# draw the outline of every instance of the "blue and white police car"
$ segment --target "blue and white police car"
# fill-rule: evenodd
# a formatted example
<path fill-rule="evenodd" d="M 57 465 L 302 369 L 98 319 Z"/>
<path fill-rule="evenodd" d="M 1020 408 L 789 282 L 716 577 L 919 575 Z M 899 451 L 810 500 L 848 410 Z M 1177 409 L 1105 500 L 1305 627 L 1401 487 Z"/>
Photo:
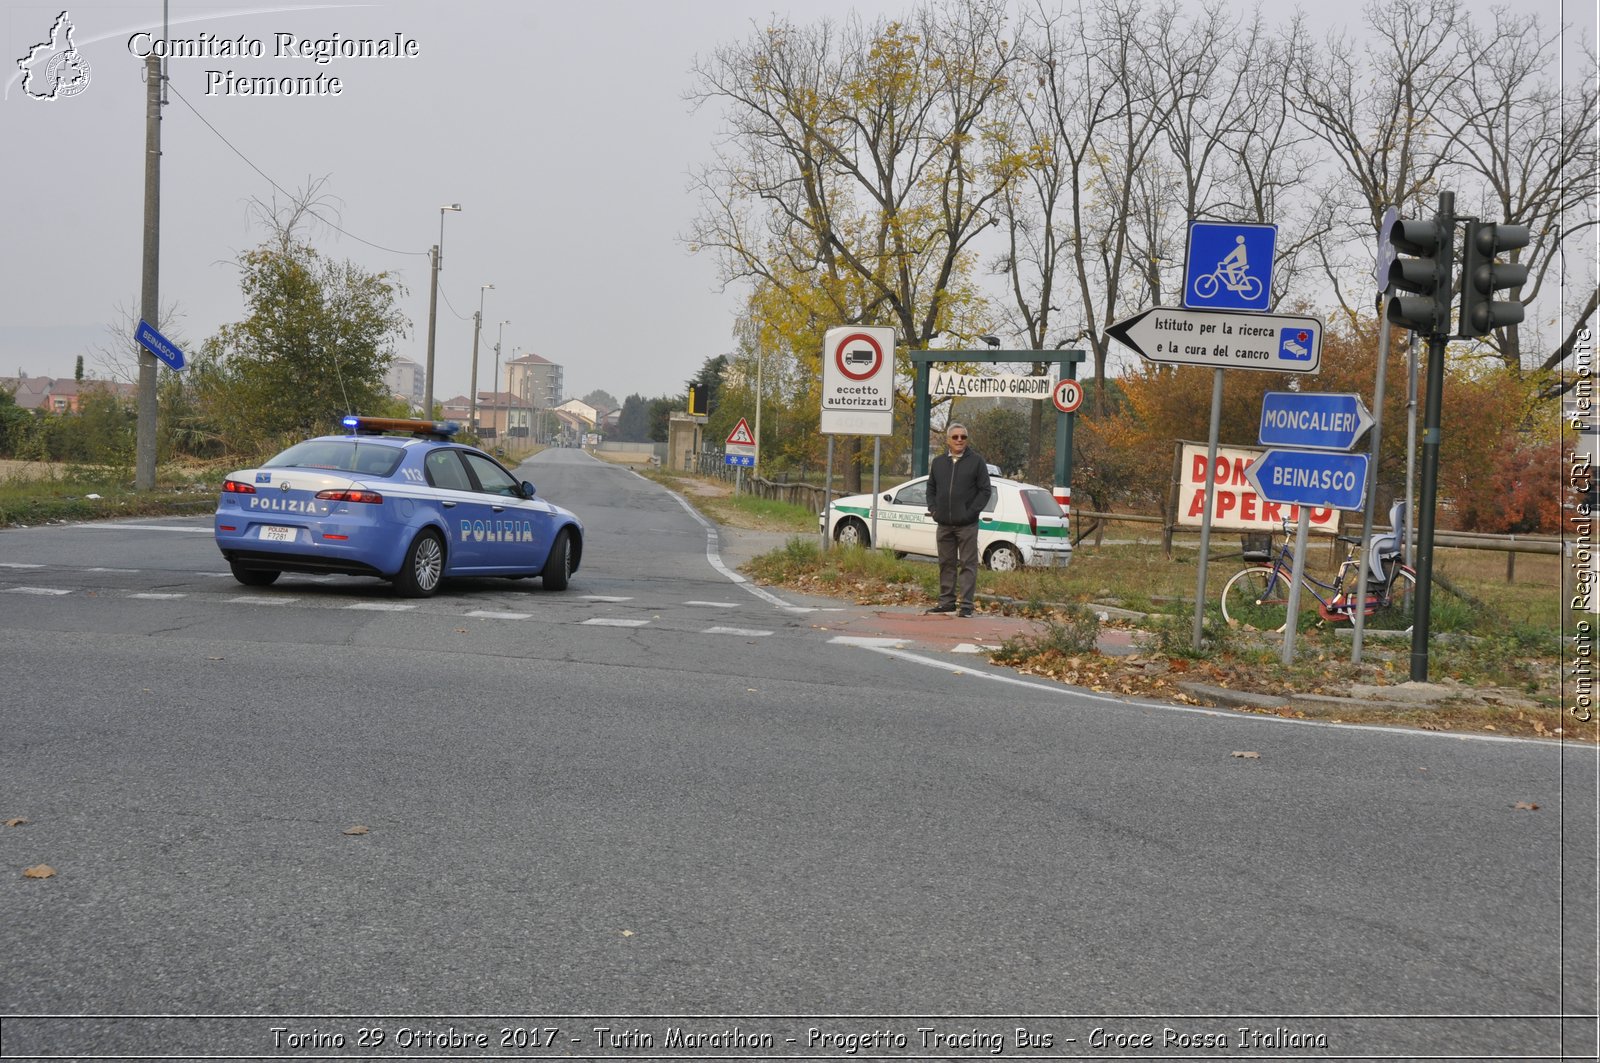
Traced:
<path fill-rule="evenodd" d="M 214 520 L 215 540 L 238 582 L 251 587 L 269 586 L 284 572 L 334 573 L 373 576 L 391 581 L 401 597 L 425 597 L 434 594 L 443 578 L 459 576 L 540 577 L 545 590 L 565 590 L 583 554 L 583 526 L 572 512 L 536 497 L 533 484 L 519 480 L 485 452 L 452 441 L 460 427 L 453 422 L 351 416 L 343 420 L 347 434 L 316 437 L 292 446 L 257 468 L 232 472 L 224 480 Z"/>

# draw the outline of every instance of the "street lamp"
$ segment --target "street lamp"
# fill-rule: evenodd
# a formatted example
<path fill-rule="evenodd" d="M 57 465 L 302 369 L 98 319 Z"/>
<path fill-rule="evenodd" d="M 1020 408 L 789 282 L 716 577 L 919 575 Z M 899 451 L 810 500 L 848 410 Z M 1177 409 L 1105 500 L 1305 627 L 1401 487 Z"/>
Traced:
<path fill-rule="evenodd" d="M 440 241 L 431 249 L 432 271 L 425 376 L 425 402 L 424 417 L 430 420 L 433 416 L 435 365 L 435 344 L 438 286 L 438 275 L 441 267 L 444 214 L 448 211 L 460 212 L 462 208 L 459 203 L 440 206 Z"/>
<path fill-rule="evenodd" d="M 479 339 L 481 331 L 484 298 L 487 290 L 493 290 L 494 284 L 480 285 L 480 307 L 474 318 L 474 338 L 471 371 L 470 398 L 470 423 L 475 436 L 478 428 L 477 406 L 478 402 L 478 391 L 477 382 Z"/>
<path fill-rule="evenodd" d="M 496 409 L 500 408 L 499 370 L 500 362 L 501 342 L 503 338 L 503 325 L 510 323 L 510 319 L 505 319 L 499 322 L 499 329 L 497 333 L 497 340 L 495 346 L 495 377 L 493 386 L 494 390 Z M 496 441 L 498 446 L 500 439 L 498 425 L 498 416 L 496 421 L 497 429 Z M 509 416 L 506 425 L 509 430 Z"/>

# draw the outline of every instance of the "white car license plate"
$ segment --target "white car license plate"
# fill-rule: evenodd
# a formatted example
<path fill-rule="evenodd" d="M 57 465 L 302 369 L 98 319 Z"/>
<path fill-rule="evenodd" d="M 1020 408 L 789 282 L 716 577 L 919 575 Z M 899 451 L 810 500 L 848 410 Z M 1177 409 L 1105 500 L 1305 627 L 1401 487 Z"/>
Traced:
<path fill-rule="evenodd" d="M 297 537 L 297 530 L 291 527 L 269 525 L 260 527 L 259 539 L 278 542 L 295 542 Z"/>

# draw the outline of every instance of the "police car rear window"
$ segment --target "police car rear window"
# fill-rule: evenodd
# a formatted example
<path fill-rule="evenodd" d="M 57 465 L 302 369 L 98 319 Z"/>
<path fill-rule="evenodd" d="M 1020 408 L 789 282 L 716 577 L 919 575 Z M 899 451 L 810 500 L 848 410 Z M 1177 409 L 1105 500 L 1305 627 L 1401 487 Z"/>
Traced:
<path fill-rule="evenodd" d="M 392 475 L 404 457 L 402 448 L 364 440 L 311 440 L 293 446 L 265 462 L 265 468 L 308 468 L 347 472 L 358 475 L 378 477 L 387 477 Z"/>
<path fill-rule="evenodd" d="M 1039 516 L 1063 516 L 1063 511 L 1053 496 L 1048 492 L 1037 489 L 1031 489 L 1024 492 L 1034 513 Z"/>

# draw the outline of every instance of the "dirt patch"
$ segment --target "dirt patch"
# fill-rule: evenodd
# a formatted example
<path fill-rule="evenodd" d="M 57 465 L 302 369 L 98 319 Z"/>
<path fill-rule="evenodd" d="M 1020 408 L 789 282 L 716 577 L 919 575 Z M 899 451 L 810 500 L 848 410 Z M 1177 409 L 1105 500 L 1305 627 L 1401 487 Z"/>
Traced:
<path fill-rule="evenodd" d="M 61 463 L 0 459 L 0 481 L 9 480 L 34 480 L 59 478 L 65 475 L 68 466 Z"/>

